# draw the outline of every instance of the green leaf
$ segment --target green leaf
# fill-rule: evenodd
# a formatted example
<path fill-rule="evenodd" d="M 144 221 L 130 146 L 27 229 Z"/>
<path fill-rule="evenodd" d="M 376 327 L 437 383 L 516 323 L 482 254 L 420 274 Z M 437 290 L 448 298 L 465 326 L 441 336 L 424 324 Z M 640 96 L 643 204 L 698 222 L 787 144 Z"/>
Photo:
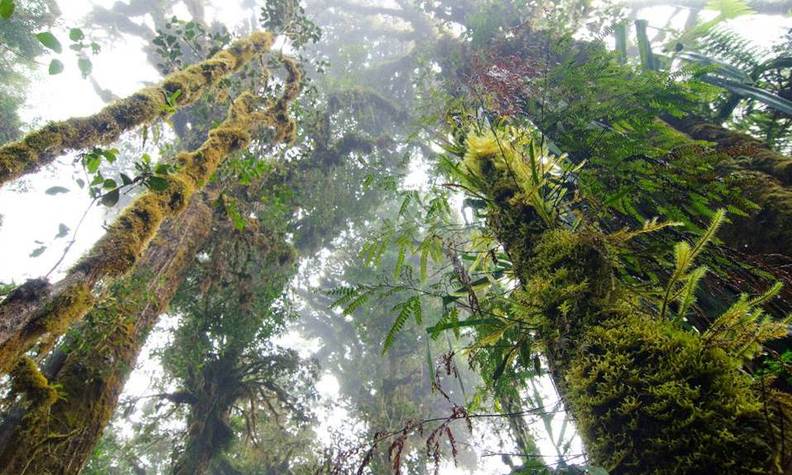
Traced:
<path fill-rule="evenodd" d="M 87 58 L 78 58 L 78 66 L 84 79 L 90 75 L 92 71 L 92 62 Z"/>
<path fill-rule="evenodd" d="M 83 162 L 84 160 L 84 165 L 88 173 L 96 173 L 99 168 L 101 164 L 101 155 L 94 153 L 89 153 L 84 155 Z"/>
<path fill-rule="evenodd" d="M 101 203 L 107 207 L 111 207 L 115 205 L 118 201 L 120 196 L 119 189 L 116 188 L 102 196 Z"/>
<path fill-rule="evenodd" d="M 0 18 L 8 19 L 12 16 L 15 9 L 15 4 L 13 0 L 0 0 Z"/>
<path fill-rule="evenodd" d="M 75 42 L 79 42 L 85 38 L 85 36 L 83 32 L 80 28 L 71 28 L 69 32 L 69 39 Z"/>
<path fill-rule="evenodd" d="M 56 195 L 62 193 L 68 193 L 70 190 L 64 187 L 60 186 L 54 186 L 49 188 L 44 192 L 48 195 Z"/>
<path fill-rule="evenodd" d="M 167 189 L 169 184 L 167 179 L 161 177 L 153 176 L 148 178 L 146 182 L 149 188 L 155 191 L 163 191 Z"/>
<path fill-rule="evenodd" d="M 105 179 L 102 186 L 106 189 L 112 189 L 117 188 L 118 185 L 117 185 L 116 181 L 110 178 L 106 178 L 108 179 Z"/>
<path fill-rule="evenodd" d="M 133 181 L 128 175 L 124 173 L 120 173 L 120 175 L 122 182 L 123 186 L 129 185 L 133 183 Z"/>
<path fill-rule="evenodd" d="M 56 59 L 52 59 L 49 66 L 48 71 L 50 75 L 56 75 L 61 73 L 64 69 L 63 63 L 60 60 Z"/>
<path fill-rule="evenodd" d="M 50 32 L 42 32 L 37 34 L 36 33 L 36 37 L 41 44 L 50 49 L 58 53 L 62 53 L 62 47 L 60 43 L 54 35 Z"/>
<path fill-rule="evenodd" d="M 58 232 L 55 236 L 55 239 L 63 238 L 63 237 L 67 236 L 70 229 L 70 228 L 63 223 L 60 223 L 58 228 Z"/>
<path fill-rule="evenodd" d="M 32 251 L 29 256 L 30 257 L 34 257 L 34 258 L 39 256 L 42 255 L 47 248 L 47 246 L 40 246 Z"/>

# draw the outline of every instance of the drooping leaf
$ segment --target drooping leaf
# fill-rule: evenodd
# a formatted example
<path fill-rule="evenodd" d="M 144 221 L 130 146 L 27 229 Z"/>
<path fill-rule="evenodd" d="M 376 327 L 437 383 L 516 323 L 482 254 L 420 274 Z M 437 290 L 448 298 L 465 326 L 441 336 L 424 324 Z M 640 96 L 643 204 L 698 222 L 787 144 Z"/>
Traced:
<path fill-rule="evenodd" d="M 62 62 L 60 60 L 56 59 L 52 59 L 48 68 L 48 71 L 50 75 L 55 75 L 59 74 L 64 70 L 64 66 Z"/>
<path fill-rule="evenodd" d="M 119 189 L 117 188 L 111 191 L 110 191 L 102 196 L 101 203 L 107 207 L 111 207 L 115 205 L 118 201 L 120 197 Z"/>
<path fill-rule="evenodd" d="M 91 74 L 92 70 L 92 63 L 90 59 L 86 58 L 78 58 L 78 66 L 83 78 L 87 78 Z"/>
<path fill-rule="evenodd" d="M 58 53 L 62 53 L 62 47 L 60 43 L 56 37 L 50 32 L 43 32 L 36 34 L 36 37 L 42 45 Z"/>
<path fill-rule="evenodd" d="M 69 37 L 71 41 L 78 42 L 84 39 L 85 37 L 84 33 L 83 32 L 80 28 L 71 28 L 69 32 Z"/>
<path fill-rule="evenodd" d="M 55 235 L 55 239 L 63 238 L 63 237 L 67 236 L 69 231 L 70 231 L 70 228 L 63 223 L 60 223 L 58 229 L 58 233 Z"/>

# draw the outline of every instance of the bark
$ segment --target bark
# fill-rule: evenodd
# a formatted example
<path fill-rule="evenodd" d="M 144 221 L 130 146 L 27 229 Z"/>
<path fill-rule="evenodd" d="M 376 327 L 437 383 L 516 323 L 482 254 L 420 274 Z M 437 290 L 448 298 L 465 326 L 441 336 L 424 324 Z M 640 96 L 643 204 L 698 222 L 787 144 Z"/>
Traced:
<path fill-rule="evenodd" d="M 41 129 L 32 132 L 21 140 L 0 146 L 0 185 L 24 174 L 32 172 L 70 150 L 78 150 L 111 143 L 116 140 L 126 131 L 168 115 L 175 108 L 181 108 L 194 102 L 223 78 L 241 68 L 251 60 L 269 49 L 273 40 L 271 34 L 257 31 L 248 37 L 238 41 L 225 50 L 219 52 L 209 59 L 167 76 L 158 86 L 148 87 L 131 96 L 108 106 L 92 116 L 51 123 Z M 179 90 L 179 96 L 172 96 Z"/>
<path fill-rule="evenodd" d="M 788 157 L 773 150 L 764 142 L 743 133 L 727 129 L 719 125 L 710 123 L 692 116 L 680 119 L 670 116 L 666 116 L 662 119 L 679 131 L 684 133 L 694 139 L 713 142 L 717 150 L 727 154 L 735 159 L 746 169 L 764 173 L 777 180 L 785 187 L 792 186 L 792 157 Z"/>
<path fill-rule="evenodd" d="M 100 282 L 126 275 L 134 266 L 150 241 L 155 237 L 164 218 L 179 215 L 196 189 L 201 188 L 230 154 L 246 147 L 251 139 L 251 133 L 262 125 L 275 127 L 275 141 L 293 140 L 296 127 L 287 114 L 288 105 L 300 92 L 301 75 L 296 62 L 284 59 L 289 76 L 283 96 L 264 112 L 255 111 L 258 100 L 250 93 L 243 93 L 234 101 L 224 122 L 210 132 L 207 140 L 196 151 L 180 154 L 175 158 L 180 167 L 178 172 L 168 177 L 168 188 L 162 191 L 151 190 L 143 194 L 121 213 L 107 233 L 59 284 L 42 289 L 41 281 L 27 282 L 0 304 L 0 371 L 11 369 L 19 357 L 34 346 L 41 337 L 46 335 L 51 342 L 64 333 L 71 324 L 81 319 L 93 306 L 94 288 Z M 20 298 L 24 294 L 33 296 L 29 298 Z M 39 291 L 31 293 L 31 286 Z"/>
<path fill-rule="evenodd" d="M 148 248 L 135 273 L 118 286 L 110 301 L 120 304 L 97 308 L 88 316 L 102 322 L 109 317 L 114 325 L 96 327 L 83 333 L 84 344 L 64 353 L 49 370 L 51 383 L 60 385 L 61 397 L 49 409 L 49 415 L 37 418 L 28 408 L 26 416 L 20 406 L 14 409 L 15 417 L 6 419 L 0 434 L 0 466 L 4 467 L 0 473 L 9 475 L 57 473 L 62 474 L 77 474 L 85 463 L 110 419 L 126 380 L 149 333 L 172 298 L 196 252 L 209 235 L 212 221 L 212 212 L 202 197 L 195 195 L 183 214 L 165 223 L 157 240 Z M 139 297 L 126 295 L 131 287 Z M 138 288 L 143 281 L 143 289 Z"/>
<path fill-rule="evenodd" d="M 229 353 L 203 367 L 200 378 L 194 382 L 192 391 L 198 401 L 192 405 L 188 422 L 187 443 L 174 468 L 173 475 L 203 475 L 207 473 L 214 458 L 231 444 L 234 438 L 234 432 L 229 423 L 230 413 L 233 405 L 241 395 L 238 391 L 241 387 L 240 375 L 235 367 L 237 356 Z"/>

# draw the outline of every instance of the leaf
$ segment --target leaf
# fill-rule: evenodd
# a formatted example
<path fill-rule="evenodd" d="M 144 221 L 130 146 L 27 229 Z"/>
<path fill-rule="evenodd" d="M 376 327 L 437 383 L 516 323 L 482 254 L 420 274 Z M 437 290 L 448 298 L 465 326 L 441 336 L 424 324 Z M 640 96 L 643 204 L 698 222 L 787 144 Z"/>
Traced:
<path fill-rule="evenodd" d="M 60 186 L 54 186 L 49 188 L 44 192 L 48 195 L 55 195 L 63 193 L 68 193 L 70 190 L 64 187 Z"/>
<path fill-rule="evenodd" d="M 85 36 L 83 32 L 80 28 L 71 28 L 69 32 L 69 39 L 75 42 L 79 42 L 85 38 Z"/>
<path fill-rule="evenodd" d="M 47 248 L 47 246 L 40 246 L 32 251 L 29 256 L 34 258 L 39 256 L 42 255 Z"/>
<path fill-rule="evenodd" d="M 101 164 L 102 159 L 100 154 L 95 153 L 89 153 L 84 156 L 83 160 L 85 168 L 88 173 L 96 173 L 99 168 Z"/>
<path fill-rule="evenodd" d="M 596 466 L 591 466 L 587 468 L 586 473 L 590 475 L 609 475 L 608 471 L 602 467 Z"/>
<path fill-rule="evenodd" d="M 92 62 L 87 58 L 78 58 L 78 67 L 81 72 L 83 79 L 87 78 L 91 74 L 92 70 Z"/>
<path fill-rule="evenodd" d="M 58 53 L 62 53 L 62 47 L 60 43 L 54 35 L 50 32 L 42 32 L 37 34 L 36 33 L 36 37 L 41 44 L 50 49 Z"/>
<path fill-rule="evenodd" d="M 167 189 L 169 184 L 167 179 L 160 177 L 156 176 L 152 176 L 147 179 L 146 183 L 149 188 L 155 191 L 163 191 Z"/>
<path fill-rule="evenodd" d="M 108 179 L 105 179 L 102 185 L 104 189 L 110 190 L 111 189 L 117 188 L 117 184 L 116 181 L 110 178 L 106 178 Z"/>
<path fill-rule="evenodd" d="M 133 183 L 133 181 L 128 175 L 124 173 L 120 173 L 120 178 L 121 176 L 122 183 L 124 186 L 129 185 Z"/>
<path fill-rule="evenodd" d="M 8 19 L 12 16 L 15 9 L 15 5 L 14 0 L 0 0 L 0 18 Z"/>
<path fill-rule="evenodd" d="M 399 333 L 411 315 L 413 308 L 412 300 L 414 297 L 404 302 L 402 302 L 394 306 L 393 310 L 400 309 L 400 311 L 394 322 L 388 332 L 384 341 L 382 353 L 384 354 L 391 347 L 395 340 L 396 335 Z"/>
<path fill-rule="evenodd" d="M 119 190 L 117 188 L 103 195 L 101 199 L 101 203 L 107 207 L 111 207 L 115 205 L 118 201 L 120 196 Z"/>
<path fill-rule="evenodd" d="M 763 103 L 771 108 L 788 115 L 792 115 L 792 101 L 754 86 L 739 83 L 731 80 L 710 76 L 704 76 L 700 80 L 721 87 L 743 97 L 755 100 Z"/>
<path fill-rule="evenodd" d="M 69 227 L 62 223 L 59 224 L 58 232 L 55 236 L 55 239 L 63 238 L 63 237 L 67 236 L 70 229 Z"/>
<path fill-rule="evenodd" d="M 60 60 L 56 59 L 52 59 L 49 66 L 48 71 L 50 75 L 56 75 L 61 73 L 64 69 L 63 63 Z"/>

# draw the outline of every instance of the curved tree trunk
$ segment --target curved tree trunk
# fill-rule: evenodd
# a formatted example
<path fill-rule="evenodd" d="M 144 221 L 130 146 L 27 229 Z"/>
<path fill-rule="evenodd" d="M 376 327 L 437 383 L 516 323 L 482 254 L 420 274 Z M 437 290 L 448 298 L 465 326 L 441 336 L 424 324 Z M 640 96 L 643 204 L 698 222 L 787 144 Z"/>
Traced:
<path fill-rule="evenodd" d="M 764 173 L 776 179 L 784 186 L 792 186 L 792 157 L 788 157 L 771 149 L 767 144 L 746 134 L 736 131 L 690 116 L 681 119 L 671 116 L 664 116 L 663 120 L 679 131 L 697 140 L 703 140 L 715 143 L 716 148 L 739 161 L 744 168 Z"/>

